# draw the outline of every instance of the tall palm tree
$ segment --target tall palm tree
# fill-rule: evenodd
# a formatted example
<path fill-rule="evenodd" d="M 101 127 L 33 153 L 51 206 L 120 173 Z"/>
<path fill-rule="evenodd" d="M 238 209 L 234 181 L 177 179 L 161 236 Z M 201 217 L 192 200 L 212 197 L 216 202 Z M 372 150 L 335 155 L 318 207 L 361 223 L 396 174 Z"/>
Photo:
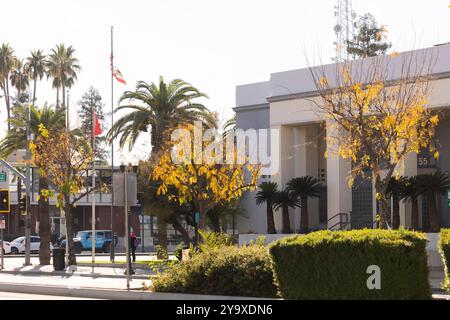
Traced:
<path fill-rule="evenodd" d="M 289 214 L 289 208 L 296 208 L 300 206 L 300 202 L 298 198 L 294 193 L 287 189 L 276 192 L 274 199 L 274 209 L 277 210 L 282 209 L 282 234 L 291 234 L 291 226 Z"/>
<path fill-rule="evenodd" d="M 419 186 L 418 176 L 413 176 L 415 177 L 406 178 L 403 185 L 400 190 L 399 199 L 405 201 L 411 201 L 411 227 L 414 231 L 419 229 L 419 209 L 418 200 L 420 191 Z"/>
<path fill-rule="evenodd" d="M 120 137 L 119 142 L 122 149 L 127 143 L 131 151 L 141 133 L 148 131 L 148 127 L 151 126 L 151 143 L 152 147 L 151 156 L 153 158 L 157 157 L 169 141 L 169 130 L 177 125 L 190 122 L 197 120 L 202 120 L 206 122 L 211 126 L 216 127 L 218 121 L 203 104 L 196 102 L 197 99 L 208 97 L 185 81 L 178 79 L 173 80 L 167 84 L 161 76 L 158 84 L 153 83 L 149 84 L 143 81 L 137 83 L 135 91 L 128 91 L 124 93 L 120 99 L 120 103 L 126 101 L 129 103 L 119 106 L 114 112 L 118 112 L 122 110 L 132 111 L 118 119 L 108 133 L 107 137 L 111 140 Z M 167 242 L 167 232 L 158 232 L 159 242 L 162 246 L 166 246 Z M 163 219 L 158 219 L 158 230 L 166 230 L 166 225 Z"/>
<path fill-rule="evenodd" d="M 15 59 L 13 68 L 11 72 L 10 78 L 11 84 L 17 91 L 17 94 L 16 101 L 23 102 L 22 100 L 22 96 L 23 92 L 27 89 L 28 85 L 28 76 L 27 71 L 25 67 L 25 65 L 22 59 Z"/>
<path fill-rule="evenodd" d="M 392 227 L 394 230 L 398 230 L 400 226 L 400 198 L 402 190 L 404 187 L 406 180 L 403 176 L 397 179 L 398 178 L 392 177 L 389 182 L 388 186 L 386 190 L 386 195 L 392 198 Z"/>
<path fill-rule="evenodd" d="M 127 143 L 131 151 L 137 139 L 143 132 L 147 132 L 149 125 L 151 128 L 151 135 L 152 155 L 156 154 L 162 150 L 168 141 L 170 129 L 177 125 L 190 122 L 197 120 L 206 120 L 216 126 L 216 118 L 213 122 L 209 110 L 202 104 L 195 102 L 198 98 L 208 97 L 191 85 L 183 80 L 177 79 L 168 83 L 167 84 L 161 76 L 158 84 L 153 83 L 149 84 L 143 81 L 139 81 L 136 86 L 136 91 L 126 91 L 120 99 L 120 103 L 128 100 L 128 104 L 119 106 L 115 111 L 127 110 L 132 111 L 125 115 L 115 122 L 108 134 L 109 139 L 115 139 L 120 136 L 120 147 L 124 147 Z"/>
<path fill-rule="evenodd" d="M 445 196 L 450 188 L 450 179 L 448 175 L 440 172 L 437 172 L 433 174 L 420 175 L 418 178 L 419 180 L 419 189 L 420 193 L 428 197 L 429 209 L 430 228 L 430 232 L 439 232 L 440 226 L 438 211 L 437 206 L 438 195 L 443 195 Z"/>
<path fill-rule="evenodd" d="M 301 208 L 301 212 L 300 233 L 309 233 L 308 203 L 308 198 L 319 198 L 321 192 L 322 186 L 320 181 L 310 176 L 295 178 L 288 182 L 287 187 L 294 195 L 300 199 Z"/>
<path fill-rule="evenodd" d="M 12 125 L 12 129 L 8 131 L 6 137 L 0 141 L 0 157 L 7 157 L 15 151 L 19 149 L 25 149 L 27 141 L 25 129 L 26 123 L 28 107 L 21 105 L 17 105 L 15 111 L 17 116 L 9 120 Z M 53 108 L 45 106 L 40 109 L 30 106 L 30 130 L 36 137 L 40 134 L 38 128 L 41 123 L 52 132 L 64 129 L 65 110 L 61 108 L 54 110 Z M 49 206 L 48 201 L 41 197 L 38 202 L 38 212 L 40 224 L 39 230 L 39 234 L 41 238 L 39 257 L 41 265 L 50 265 L 50 229 Z M 49 188 L 49 184 L 46 177 L 39 175 L 39 194 L 44 190 Z"/>
<path fill-rule="evenodd" d="M 267 216 L 267 230 L 268 234 L 277 234 L 276 230 L 274 220 L 273 208 L 275 196 L 278 190 L 278 184 L 274 182 L 263 182 L 259 187 L 259 191 L 257 192 L 255 197 L 257 206 L 266 203 L 267 208 L 266 212 Z"/>
<path fill-rule="evenodd" d="M 33 86 L 33 95 L 32 104 L 34 105 L 36 102 L 36 93 L 37 81 L 42 79 L 45 73 L 46 67 L 46 57 L 42 50 L 31 51 L 31 55 L 27 59 L 26 68 L 30 76 L 34 83 Z"/>
<path fill-rule="evenodd" d="M 61 89 L 62 95 L 62 106 L 66 107 L 66 88 L 71 88 L 77 78 L 77 74 L 81 69 L 78 59 L 74 57 L 75 49 L 71 46 L 66 47 L 64 44 L 60 44 L 56 46 L 56 48 L 52 49 L 48 57 L 47 64 L 47 76 L 53 78 L 52 86 L 57 90 L 57 106 L 59 106 L 59 92 Z"/>
<path fill-rule="evenodd" d="M 7 110 L 7 119 L 9 120 L 11 117 L 11 108 L 10 101 L 9 84 L 10 74 L 13 70 L 15 58 L 14 54 L 14 50 L 7 43 L 3 43 L 0 48 L 0 88 L 2 89 L 4 97 Z M 8 131 L 10 128 L 10 124 L 8 120 Z"/>

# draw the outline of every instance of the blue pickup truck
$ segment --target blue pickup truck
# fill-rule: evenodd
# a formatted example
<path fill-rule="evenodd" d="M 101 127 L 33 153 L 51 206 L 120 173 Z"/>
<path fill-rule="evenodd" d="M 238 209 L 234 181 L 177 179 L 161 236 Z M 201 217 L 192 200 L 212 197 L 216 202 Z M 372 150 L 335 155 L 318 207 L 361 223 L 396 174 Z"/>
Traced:
<path fill-rule="evenodd" d="M 103 252 L 107 253 L 110 252 L 111 246 L 112 244 L 117 245 L 117 239 L 114 239 L 113 236 L 112 231 L 108 230 L 99 230 L 95 232 L 95 245 L 96 251 Z M 75 252 L 80 253 L 86 250 L 92 250 L 92 231 L 79 231 L 73 239 L 74 243 Z M 66 239 L 61 242 L 61 247 L 65 247 L 66 243 Z"/>

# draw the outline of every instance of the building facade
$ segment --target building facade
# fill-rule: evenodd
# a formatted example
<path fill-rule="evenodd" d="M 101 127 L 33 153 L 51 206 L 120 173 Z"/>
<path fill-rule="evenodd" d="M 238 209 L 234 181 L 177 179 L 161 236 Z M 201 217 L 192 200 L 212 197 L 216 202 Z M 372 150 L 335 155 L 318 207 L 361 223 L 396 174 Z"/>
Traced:
<path fill-rule="evenodd" d="M 349 188 L 348 179 L 351 168 L 350 162 L 334 155 L 325 157 L 325 153 L 332 154 L 327 142 L 327 121 L 315 104 L 321 101 L 314 82 L 310 68 L 270 74 L 269 81 L 238 86 L 236 90 L 236 100 L 237 128 L 245 130 L 254 129 L 270 129 L 269 145 L 271 162 L 271 173 L 262 176 L 261 181 L 275 181 L 282 189 L 291 178 L 311 176 L 323 181 L 323 189 L 320 198 L 308 200 L 310 230 L 331 228 L 340 222 L 342 212 L 349 216 L 351 228 L 373 228 L 377 210 L 373 181 L 359 179 Z M 391 60 L 386 68 L 391 68 L 390 77 L 387 81 L 395 81 L 403 60 L 409 55 L 414 55 L 417 63 L 421 62 L 420 57 L 431 55 L 434 60 L 429 72 L 432 90 L 428 105 L 432 110 L 440 113 L 440 121 L 436 131 L 436 136 L 440 150 L 440 158 L 436 160 L 426 152 L 419 154 L 409 154 L 405 160 L 401 170 L 402 175 L 409 176 L 440 171 L 446 173 L 450 172 L 450 44 L 433 47 L 400 54 Z M 238 222 L 239 233 L 266 233 L 266 207 L 255 205 L 254 192 L 247 192 L 241 201 L 246 213 Z M 441 197 L 438 204 L 441 227 L 450 227 L 450 209 L 447 203 L 447 198 Z M 419 225 L 426 231 L 428 222 L 426 199 L 420 199 Z M 401 226 L 409 227 L 411 219 L 410 204 L 401 202 Z M 300 209 L 290 211 L 292 230 L 299 230 L 300 222 Z M 378 57 L 353 61 L 362 73 Z M 326 73 L 330 74 L 336 69 L 336 65 L 317 66 Z M 276 228 L 281 231 L 281 213 L 275 213 Z"/>

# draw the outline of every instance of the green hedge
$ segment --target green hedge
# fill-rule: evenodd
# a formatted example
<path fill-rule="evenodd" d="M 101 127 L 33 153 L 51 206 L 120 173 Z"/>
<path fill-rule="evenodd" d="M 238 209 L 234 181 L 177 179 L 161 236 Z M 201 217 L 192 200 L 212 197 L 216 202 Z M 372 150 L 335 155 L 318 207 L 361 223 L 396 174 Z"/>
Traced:
<path fill-rule="evenodd" d="M 445 277 L 443 287 L 449 291 L 450 291 L 450 229 L 442 229 L 440 234 L 439 247 L 439 248 L 445 269 Z"/>
<path fill-rule="evenodd" d="M 261 246 L 255 246 L 239 248 L 232 246 L 228 246 L 217 249 L 208 250 L 204 252 L 194 255 L 191 260 L 179 263 L 170 267 L 153 282 L 152 289 L 159 292 L 184 293 L 218 295 L 256 297 L 262 297 L 271 298 L 276 296 L 276 288 L 274 284 L 270 258 L 268 248 Z"/>
<path fill-rule="evenodd" d="M 398 231 L 378 230 L 354 230 L 337 232 L 321 231 L 304 236 L 282 239 L 270 245 L 270 253 L 272 257 L 275 277 L 281 296 L 288 299 L 431 299 L 431 290 L 428 278 L 428 272 L 426 248 L 426 235 L 402 230 Z M 367 268 L 372 265 L 380 266 L 381 272 L 381 290 L 368 290 L 367 281 L 371 274 L 367 274 Z"/>

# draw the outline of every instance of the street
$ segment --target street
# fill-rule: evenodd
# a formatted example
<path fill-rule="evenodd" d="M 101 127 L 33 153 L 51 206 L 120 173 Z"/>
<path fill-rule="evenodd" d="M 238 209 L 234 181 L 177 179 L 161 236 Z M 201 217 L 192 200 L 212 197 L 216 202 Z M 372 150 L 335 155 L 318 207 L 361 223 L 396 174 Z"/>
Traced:
<path fill-rule="evenodd" d="M 19 293 L 5 292 L 0 292 L 0 300 L 99 300 L 97 299 L 79 298 L 75 297 L 55 296 L 46 295 L 28 294 Z"/>

